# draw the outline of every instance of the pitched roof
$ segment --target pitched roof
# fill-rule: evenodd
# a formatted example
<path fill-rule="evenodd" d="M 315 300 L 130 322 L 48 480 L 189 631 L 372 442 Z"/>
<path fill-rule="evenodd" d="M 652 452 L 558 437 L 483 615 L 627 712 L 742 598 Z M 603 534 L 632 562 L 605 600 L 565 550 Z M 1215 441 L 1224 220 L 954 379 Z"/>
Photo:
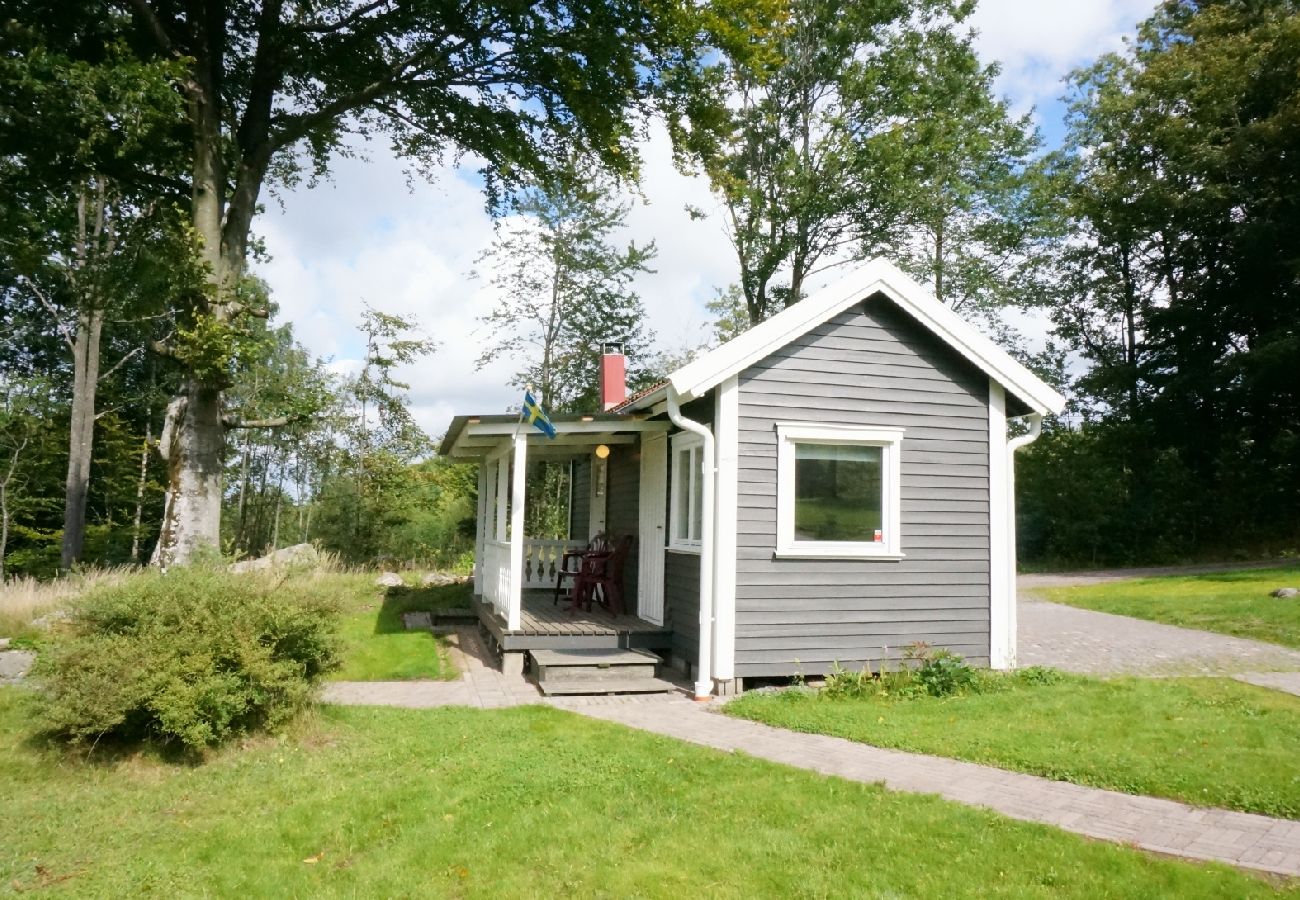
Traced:
<path fill-rule="evenodd" d="M 721 346 L 672 372 L 663 384 L 629 399 L 616 410 L 620 412 L 649 408 L 662 401 L 671 384 L 682 403 L 698 397 L 851 306 L 878 293 L 884 295 L 1034 411 L 1041 414 L 1059 413 L 1065 407 L 1065 399 L 1001 348 L 937 300 L 908 275 L 883 258 L 876 258 L 834 283 L 786 309 Z"/>

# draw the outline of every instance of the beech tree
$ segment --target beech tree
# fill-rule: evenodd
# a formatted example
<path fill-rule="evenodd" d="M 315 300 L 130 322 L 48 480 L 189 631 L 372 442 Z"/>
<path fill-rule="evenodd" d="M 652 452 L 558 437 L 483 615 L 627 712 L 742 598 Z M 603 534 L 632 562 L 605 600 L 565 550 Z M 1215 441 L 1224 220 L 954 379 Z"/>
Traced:
<path fill-rule="evenodd" d="M 471 157 L 483 175 L 491 204 L 524 178 L 553 179 L 557 160 L 578 157 L 625 176 L 637 168 L 636 145 L 651 115 L 661 115 L 684 153 L 707 147 L 721 121 L 707 89 L 713 80 L 706 63 L 717 46 L 741 54 L 751 29 L 738 19 L 761 19 L 771 12 L 760 6 L 660 4 L 621 0 L 527 3 L 497 2 L 450 5 L 432 0 L 333 0 L 308 6 L 275 0 L 120 0 L 108 5 L 34 0 L 20 4 L 25 15 L 75 34 L 81 52 L 97 53 L 121 39 L 141 61 L 165 60 L 183 70 L 174 82 L 184 102 L 191 228 L 207 284 L 179 314 L 175 337 L 153 347 L 183 367 L 183 386 L 169 408 L 163 435 L 170 479 L 160 561 L 185 562 L 198 548 L 218 543 L 222 492 L 222 448 L 231 413 L 222 406 L 245 327 L 266 311 L 244 286 L 254 218 L 266 188 L 294 184 L 305 174 L 326 175 L 331 157 L 356 136 L 383 135 L 420 170 Z"/>

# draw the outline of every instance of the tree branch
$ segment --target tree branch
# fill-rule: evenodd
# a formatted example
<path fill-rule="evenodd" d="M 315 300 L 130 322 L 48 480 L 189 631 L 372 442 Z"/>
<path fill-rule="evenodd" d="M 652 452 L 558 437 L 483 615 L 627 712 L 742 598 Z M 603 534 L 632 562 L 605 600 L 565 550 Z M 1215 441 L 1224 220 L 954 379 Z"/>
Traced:
<path fill-rule="evenodd" d="M 69 349 L 75 351 L 75 338 L 62 320 L 57 309 L 46 294 L 30 279 L 25 277 L 21 279 L 26 283 L 42 305 L 52 315 L 56 327 Z"/>
<path fill-rule="evenodd" d="M 148 30 L 164 52 L 176 54 L 175 46 L 162 20 L 150 6 L 147 0 L 130 0 L 130 5 L 137 15 L 143 22 Z"/>
<path fill-rule="evenodd" d="M 119 361 L 108 370 L 102 373 L 96 381 L 102 382 L 115 373 L 132 358 L 139 354 L 146 348 L 143 344 L 133 349 L 122 357 Z"/>
<path fill-rule="evenodd" d="M 251 420 L 245 420 L 226 415 L 222 415 L 222 424 L 229 429 L 266 429 L 282 427 L 304 421 L 310 417 L 298 414 Z"/>
<path fill-rule="evenodd" d="M 309 23 L 296 26 L 297 30 L 307 33 L 322 35 L 334 33 L 347 28 L 378 8 L 389 4 L 390 0 L 373 0 L 333 23 Z"/>

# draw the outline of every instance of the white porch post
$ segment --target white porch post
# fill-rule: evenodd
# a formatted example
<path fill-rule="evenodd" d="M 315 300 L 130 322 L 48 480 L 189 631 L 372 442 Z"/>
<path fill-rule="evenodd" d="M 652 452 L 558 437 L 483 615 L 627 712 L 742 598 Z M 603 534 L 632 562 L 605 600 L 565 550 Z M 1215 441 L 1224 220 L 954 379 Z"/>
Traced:
<path fill-rule="evenodd" d="M 1014 561 L 1014 550 L 1011 533 L 1013 527 L 1012 512 L 1009 506 L 1010 493 L 1005 404 L 1005 390 L 999 382 L 989 380 L 989 501 L 990 667 L 994 669 L 1009 669 L 1015 666 L 1015 624 Z"/>
<path fill-rule="evenodd" d="M 487 521 L 488 503 L 488 462 L 484 460 L 479 463 L 476 517 L 476 532 L 474 552 L 473 583 L 473 594 L 479 597 L 483 594 L 484 559 L 485 547 L 489 525 Z"/>
<path fill-rule="evenodd" d="M 519 434 L 513 438 L 513 473 L 511 489 L 510 552 L 510 564 L 507 625 L 509 630 L 518 630 L 521 626 L 521 618 L 525 535 L 524 531 L 526 458 L 527 454 L 527 435 Z"/>
<path fill-rule="evenodd" d="M 505 542 L 508 537 L 508 531 L 506 514 L 509 494 L 509 473 L 504 450 L 501 455 L 496 458 L 496 484 L 494 497 L 496 502 L 496 507 L 494 519 L 494 539 L 498 542 Z"/>

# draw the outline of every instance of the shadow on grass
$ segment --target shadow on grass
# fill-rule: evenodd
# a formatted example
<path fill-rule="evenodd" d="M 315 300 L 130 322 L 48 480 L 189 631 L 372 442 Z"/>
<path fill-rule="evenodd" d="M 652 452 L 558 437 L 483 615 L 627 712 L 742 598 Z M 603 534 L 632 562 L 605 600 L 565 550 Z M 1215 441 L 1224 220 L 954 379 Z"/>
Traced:
<path fill-rule="evenodd" d="M 374 634 L 392 634 L 406 631 L 401 615 L 410 612 L 434 612 L 439 609 L 464 608 L 471 606 L 472 586 L 468 583 L 414 588 L 404 586 L 388 588 L 375 620 Z"/>

